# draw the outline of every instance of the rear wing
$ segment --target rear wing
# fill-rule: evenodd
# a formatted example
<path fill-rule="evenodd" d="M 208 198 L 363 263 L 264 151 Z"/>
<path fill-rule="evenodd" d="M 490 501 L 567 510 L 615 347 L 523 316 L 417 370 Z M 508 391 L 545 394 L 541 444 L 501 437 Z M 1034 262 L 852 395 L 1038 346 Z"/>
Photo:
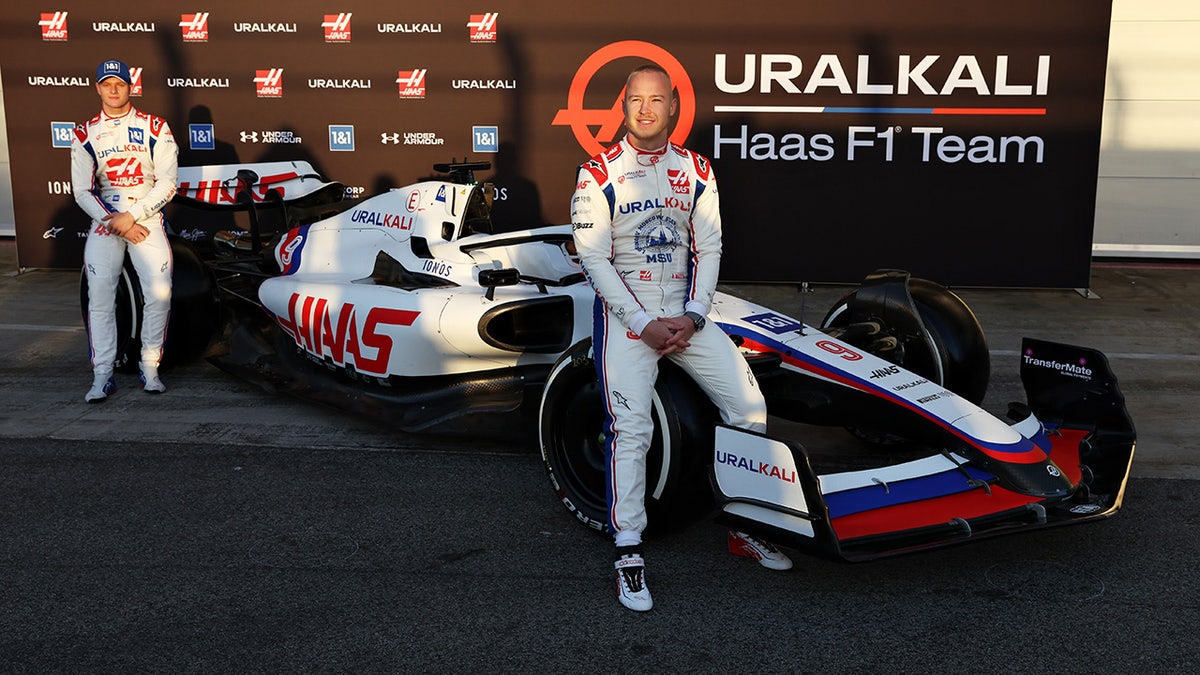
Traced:
<path fill-rule="evenodd" d="M 185 206 L 212 209 L 246 210 L 262 204 L 281 203 L 300 208 L 306 208 L 340 201 L 344 197 L 345 187 L 341 182 L 326 181 L 307 161 L 293 161 L 182 167 L 178 169 L 178 185 L 175 201 Z"/>
<path fill-rule="evenodd" d="M 264 207 L 277 211 L 284 230 L 331 215 L 343 208 L 339 203 L 346 196 L 343 183 L 325 180 L 307 161 L 294 161 L 183 167 L 178 169 L 178 184 L 174 202 L 183 206 L 211 210 L 248 211 L 250 221 L 248 246 L 250 252 L 256 254 L 262 249 L 264 238 L 271 233 L 265 232 L 258 212 Z"/>

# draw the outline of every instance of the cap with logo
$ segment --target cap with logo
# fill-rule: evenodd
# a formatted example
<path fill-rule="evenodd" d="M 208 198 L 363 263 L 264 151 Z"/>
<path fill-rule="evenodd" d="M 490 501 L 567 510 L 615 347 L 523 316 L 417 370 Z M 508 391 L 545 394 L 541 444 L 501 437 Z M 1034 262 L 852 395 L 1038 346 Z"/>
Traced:
<path fill-rule="evenodd" d="M 96 82 L 99 83 L 114 76 L 128 84 L 132 84 L 129 67 L 124 62 L 117 60 L 108 60 L 101 63 L 97 69 Z"/>

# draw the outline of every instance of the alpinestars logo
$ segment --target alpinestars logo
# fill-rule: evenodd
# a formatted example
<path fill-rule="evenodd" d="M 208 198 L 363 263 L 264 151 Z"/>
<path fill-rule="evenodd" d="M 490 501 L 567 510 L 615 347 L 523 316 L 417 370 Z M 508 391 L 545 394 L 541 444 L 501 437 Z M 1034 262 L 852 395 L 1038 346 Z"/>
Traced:
<path fill-rule="evenodd" d="M 272 68 L 267 70 L 255 70 L 256 75 L 253 81 L 256 85 L 257 96 L 260 98 L 281 98 L 283 94 L 282 79 L 283 68 Z"/>
<path fill-rule="evenodd" d="M 425 80 L 427 69 L 416 69 L 407 71 L 402 70 L 398 71 L 398 76 L 397 80 L 399 97 L 403 99 L 424 99 L 426 94 L 426 85 Z"/>
<path fill-rule="evenodd" d="M 142 166 L 140 160 L 132 158 L 112 158 L 106 163 L 107 170 L 106 174 L 111 187 L 132 187 L 141 185 L 143 181 Z"/>
<path fill-rule="evenodd" d="M 181 29 L 183 42 L 192 42 L 203 43 L 208 41 L 209 30 L 208 27 L 209 12 L 198 12 L 193 14 L 181 14 L 181 20 L 179 24 Z"/>
<path fill-rule="evenodd" d="M 618 139 L 625 119 L 620 105 L 624 95 L 623 90 L 617 94 L 615 101 L 606 107 L 584 108 L 588 85 L 601 69 L 618 60 L 630 58 L 652 61 L 665 69 L 670 77 L 678 97 L 678 114 L 669 140 L 683 145 L 692 128 L 696 113 L 696 100 L 692 83 L 682 64 L 666 50 L 651 43 L 631 40 L 612 43 L 602 47 L 588 57 L 578 69 L 571 83 L 566 107 L 557 112 L 551 124 L 555 126 L 569 126 L 581 148 L 590 155 L 597 155 Z M 609 91 L 594 95 L 606 102 Z M 626 72 L 632 69 L 633 64 L 623 66 Z"/>
<path fill-rule="evenodd" d="M 321 25 L 324 30 L 325 43 L 347 43 L 351 42 L 351 26 L 350 24 L 352 13 L 340 13 L 336 14 L 325 14 L 323 23 Z"/>
<path fill-rule="evenodd" d="M 143 82 L 142 77 L 143 71 L 143 67 L 130 67 L 130 76 L 132 81 L 130 85 L 130 97 L 141 97 L 143 94 Z"/>
<path fill-rule="evenodd" d="M 45 41 L 67 41 L 68 37 L 67 20 L 68 12 L 62 11 L 60 12 L 44 13 L 40 13 L 39 27 L 41 27 L 42 39 Z"/>
<path fill-rule="evenodd" d="M 472 43 L 492 43 L 496 42 L 498 13 L 486 13 L 484 14 L 471 14 L 467 26 L 469 30 L 469 41 Z"/>

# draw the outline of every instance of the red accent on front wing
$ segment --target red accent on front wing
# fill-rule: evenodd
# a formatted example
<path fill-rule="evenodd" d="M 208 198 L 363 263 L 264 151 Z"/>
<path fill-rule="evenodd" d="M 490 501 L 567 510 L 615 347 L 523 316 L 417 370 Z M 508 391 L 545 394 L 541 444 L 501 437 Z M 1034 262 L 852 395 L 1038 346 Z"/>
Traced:
<path fill-rule="evenodd" d="M 833 519 L 831 525 L 840 540 L 894 532 L 947 523 L 956 518 L 969 519 L 1021 507 L 1027 504 L 1038 502 L 1039 498 L 1021 494 L 993 485 L 990 496 L 982 489 L 916 502 L 867 511 Z M 1050 436 L 1052 447 L 1050 457 L 1074 486 L 1081 480 L 1080 444 L 1089 432 L 1076 429 L 1061 429 Z"/>
<path fill-rule="evenodd" d="M 895 532 L 948 523 L 957 518 L 968 519 L 1018 508 L 1028 504 L 1038 502 L 1040 498 L 1020 494 L 992 485 L 990 496 L 981 488 L 967 492 L 858 513 L 833 519 L 831 524 L 839 540 L 843 540 Z"/>
<path fill-rule="evenodd" d="M 1050 458 L 1063 472 L 1072 485 L 1076 485 L 1080 482 L 1082 475 L 1079 449 L 1082 441 L 1088 434 L 1087 430 L 1071 429 L 1060 429 L 1050 435 L 1051 445 Z"/>

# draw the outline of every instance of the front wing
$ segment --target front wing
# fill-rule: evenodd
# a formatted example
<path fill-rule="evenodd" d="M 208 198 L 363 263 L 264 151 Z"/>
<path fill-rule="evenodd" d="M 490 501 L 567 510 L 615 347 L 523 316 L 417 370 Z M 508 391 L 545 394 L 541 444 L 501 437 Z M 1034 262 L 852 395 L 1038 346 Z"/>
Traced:
<path fill-rule="evenodd" d="M 1047 471 L 1059 470 L 1075 489 L 1068 496 L 1048 499 L 1005 488 L 998 476 L 970 458 L 946 451 L 904 463 L 856 471 L 818 475 L 800 444 L 726 426 L 717 428 L 712 479 L 723 522 L 818 555 L 856 562 L 1025 530 L 1096 520 L 1113 515 L 1121 506 L 1137 437 L 1103 353 L 1076 347 L 1026 339 L 1022 351 L 1022 376 L 1034 421 L 1041 420 Z"/>

